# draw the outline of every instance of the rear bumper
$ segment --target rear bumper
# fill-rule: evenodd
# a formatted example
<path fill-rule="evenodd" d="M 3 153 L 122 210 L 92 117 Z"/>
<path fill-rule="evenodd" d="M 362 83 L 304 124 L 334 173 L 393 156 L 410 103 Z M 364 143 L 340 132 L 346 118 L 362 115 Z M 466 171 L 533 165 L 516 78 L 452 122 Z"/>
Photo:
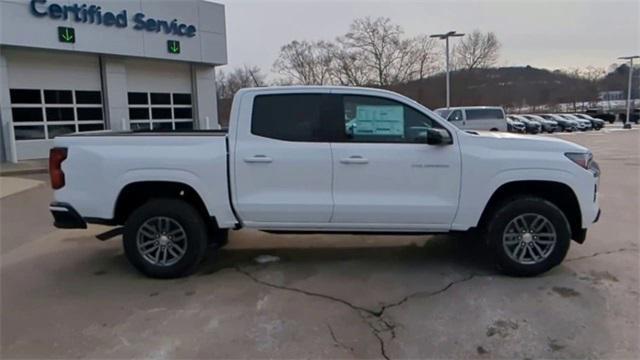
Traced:
<path fill-rule="evenodd" d="M 62 229 L 87 229 L 87 223 L 74 208 L 70 205 L 65 203 L 54 202 L 50 204 L 49 209 L 54 219 L 54 227 Z"/>

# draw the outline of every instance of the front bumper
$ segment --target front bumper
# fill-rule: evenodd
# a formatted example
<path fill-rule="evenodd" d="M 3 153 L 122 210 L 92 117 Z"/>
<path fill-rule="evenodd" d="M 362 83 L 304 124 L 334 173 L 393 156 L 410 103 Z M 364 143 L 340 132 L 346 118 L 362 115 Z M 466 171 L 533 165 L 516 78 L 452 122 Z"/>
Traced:
<path fill-rule="evenodd" d="M 531 126 L 526 128 L 526 132 L 532 134 L 537 134 L 541 132 L 541 127 L 535 127 Z"/>
<path fill-rule="evenodd" d="M 70 204 L 65 203 L 54 202 L 50 204 L 49 209 L 54 219 L 54 227 L 62 229 L 87 229 L 87 223 L 74 208 Z"/>

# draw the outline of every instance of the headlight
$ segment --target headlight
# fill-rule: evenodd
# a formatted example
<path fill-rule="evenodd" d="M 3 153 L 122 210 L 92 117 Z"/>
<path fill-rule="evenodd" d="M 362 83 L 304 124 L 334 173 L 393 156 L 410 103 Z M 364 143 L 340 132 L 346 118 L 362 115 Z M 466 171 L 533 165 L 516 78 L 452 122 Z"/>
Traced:
<path fill-rule="evenodd" d="M 593 155 L 589 152 L 585 153 L 565 153 L 565 156 L 578 165 L 583 168 L 587 170 L 590 170 L 591 164 L 593 160 Z"/>

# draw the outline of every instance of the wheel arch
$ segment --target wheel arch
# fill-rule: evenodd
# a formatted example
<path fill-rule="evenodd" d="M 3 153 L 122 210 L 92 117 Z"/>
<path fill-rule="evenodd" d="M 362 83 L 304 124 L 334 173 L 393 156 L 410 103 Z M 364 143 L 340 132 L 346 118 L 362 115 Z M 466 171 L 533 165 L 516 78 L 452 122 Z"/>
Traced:
<path fill-rule="evenodd" d="M 571 228 L 572 239 L 580 243 L 584 241 L 581 210 L 579 201 L 573 189 L 568 185 L 562 182 L 545 180 L 522 180 L 508 182 L 503 184 L 496 189 L 491 196 L 484 209 L 478 223 L 478 227 L 482 229 L 485 228 L 492 214 L 506 201 L 511 198 L 519 196 L 535 196 L 546 200 L 552 203 L 560 209 L 566 216 Z"/>
<path fill-rule="evenodd" d="M 191 186 L 185 183 L 174 181 L 155 181 L 138 181 L 127 184 L 122 188 L 117 197 L 114 207 L 114 214 L 113 221 L 117 224 L 122 225 L 133 211 L 145 203 L 152 199 L 167 198 L 181 199 L 194 207 L 205 220 L 213 220 L 215 223 L 215 217 L 210 215 L 202 198 L 198 192 Z"/>

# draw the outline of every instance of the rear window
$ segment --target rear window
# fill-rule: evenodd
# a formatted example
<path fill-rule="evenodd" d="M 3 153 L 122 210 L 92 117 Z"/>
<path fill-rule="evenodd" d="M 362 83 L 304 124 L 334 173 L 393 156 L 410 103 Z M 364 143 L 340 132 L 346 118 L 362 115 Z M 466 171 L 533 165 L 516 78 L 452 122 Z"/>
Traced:
<path fill-rule="evenodd" d="M 321 141 L 326 138 L 321 122 L 321 108 L 325 95 L 319 94 L 285 94 L 281 95 L 260 95 L 255 97 L 253 106 L 251 130 L 252 134 L 269 138 L 290 141 Z"/>
<path fill-rule="evenodd" d="M 500 119 L 500 120 L 504 119 L 504 112 L 500 109 L 467 109 L 466 114 L 467 120 L 491 120 Z"/>

